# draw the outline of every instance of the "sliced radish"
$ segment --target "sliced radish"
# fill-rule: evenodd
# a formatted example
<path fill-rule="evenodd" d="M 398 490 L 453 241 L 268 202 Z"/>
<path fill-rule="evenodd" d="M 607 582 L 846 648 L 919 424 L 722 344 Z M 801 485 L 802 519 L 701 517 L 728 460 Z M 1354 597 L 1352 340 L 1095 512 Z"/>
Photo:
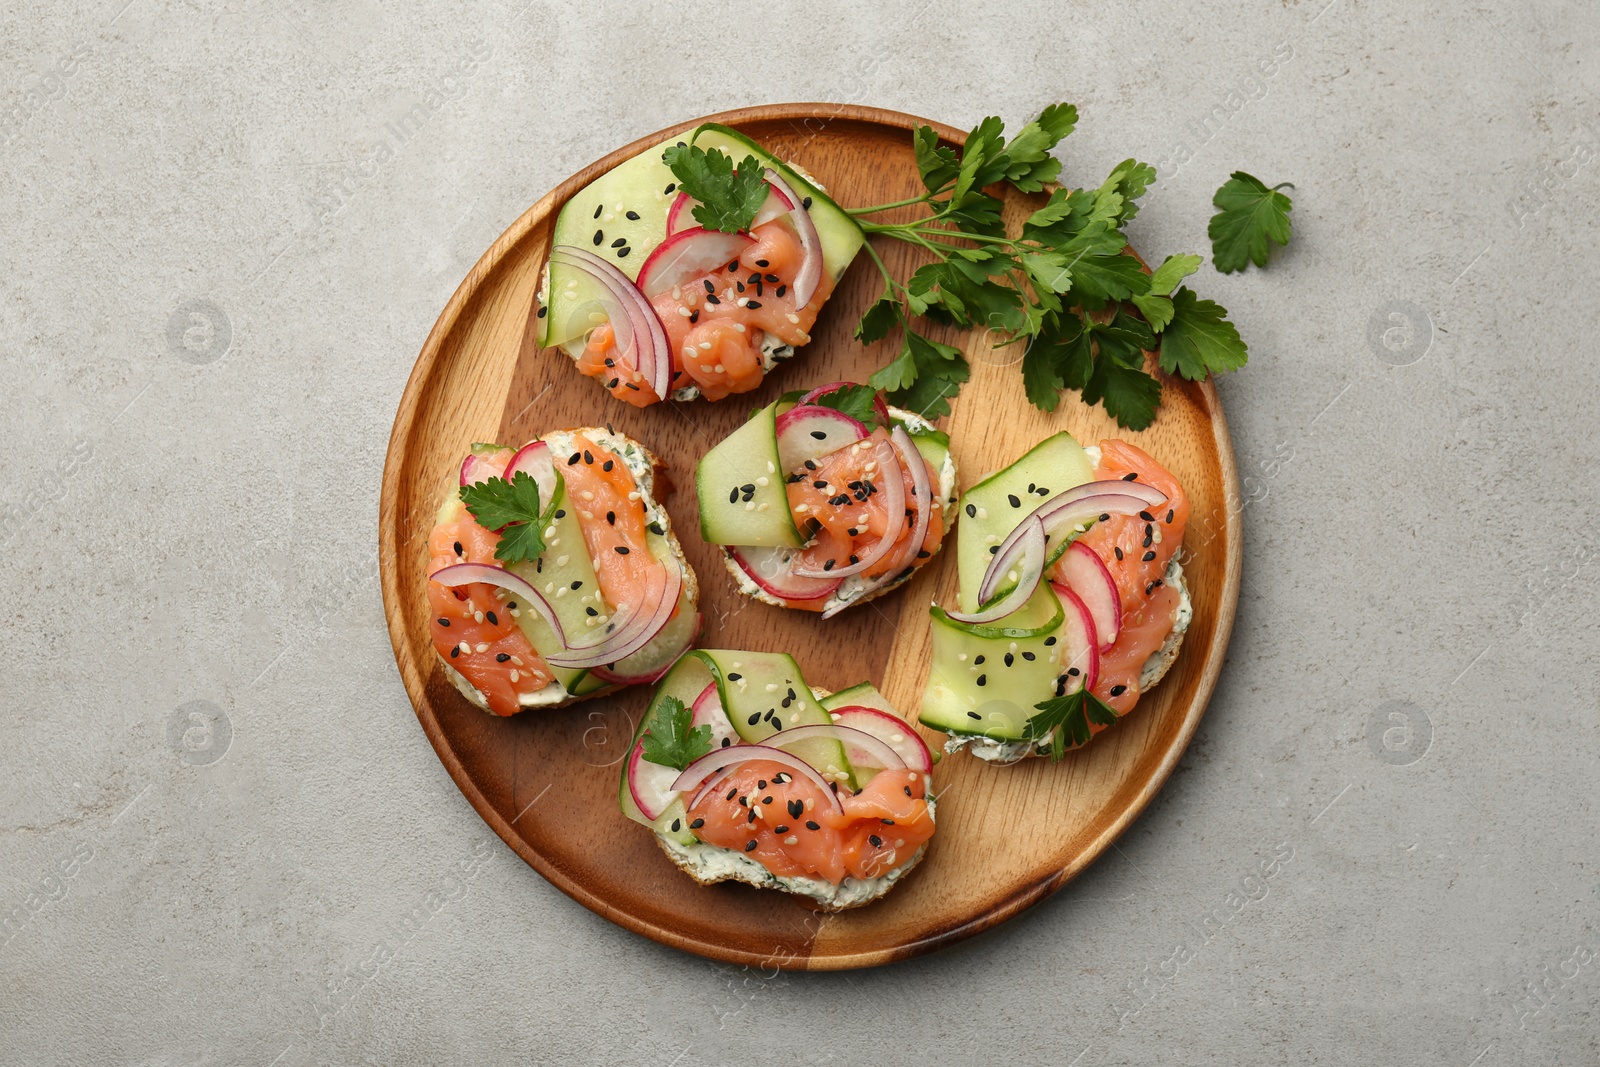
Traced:
<path fill-rule="evenodd" d="M 809 304 L 820 282 L 824 264 L 821 239 L 802 200 L 781 176 L 774 170 L 769 168 L 765 172 L 767 179 L 778 193 L 784 195 L 795 208 L 790 214 L 804 251 L 804 259 L 791 286 L 796 308 L 804 308 Z"/>
<path fill-rule="evenodd" d="M 677 232 L 669 237 L 649 256 L 639 274 L 639 289 L 649 299 L 677 286 L 686 285 L 698 277 L 738 259 L 741 254 L 755 243 L 750 237 L 737 233 L 727 233 L 694 227 Z"/>
<path fill-rule="evenodd" d="M 676 768 L 653 763 L 643 757 L 644 743 L 641 737 L 630 755 L 628 763 L 628 782 L 631 795 L 643 814 L 651 820 L 657 819 L 678 795 L 672 786 L 679 773 Z"/>
<path fill-rule="evenodd" d="M 883 484 L 871 483 L 884 493 L 884 506 L 886 510 L 886 527 L 876 541 L 852 562 L 845 561 L 846 565 L 838 566 L 828 565 L 826 569 L 797 566 L 793 570 L 797 577 L 823 579 L 830 577 L 844 577 L 863 572 L 873 567 L 891 551 L 905 525 L 905 500 L 904 483 L 899 472 L 895 449 L 890 443 L 880 440 L 874 448 L 874 460 Z M 780 438 L 780 454 L 783 445 Z"/>
<path fill-rule="evenodd" d="M 667 222 L 667 232 L 669 236 L 698 224 L 693 215 L 693 208 L 700 204 L 684 192 L 679 192 L 668 211 Z M 784 194 L 771 187 L 769 182 L 769 195 L 749 225 L 752 230 L 757 227 L 789 213 L 793 208 L 793 202 Z"/>
<path fill-rule="evenodd" d="M 891 747 L 910 769 L 924 773 L 931 773 L 933 762 L 930 750 L 914 729 L 902 719 L 875 708 L 854 705 L 838 708 L 830 713 L 838 726 L 870 734 Z M 862 764 L 857 752 L 846 742 L 846 753 L 853 766 Z"/>
<path fill-rule="evenodd" d="M 806 461 L 819 459 L 870 435 L 863 424 L 833 408 L 809 405 L 795 406 L 777 417 L 775 425 L 781 473 L 794 471 Z"/>
<path fill-rule="evenodd" d="M 591 668 L 592 674 L 604 680 L 621 685 L 650 684 L 660 679 L 672 666 L 680 656 L 692 646 L 700 631 L 702 618 L 692 603 L 680 597 L 679 609 L 665 627 L 638 650 L 616 662 Z"/>
<path fill-rule="evenodd" d="M 672 790 L 680 793 L 699 786 L 712 775 L 753 759 L 774 762 L 804 777 L 818 788 L 836 813 L 843 814 L 842 805 L 827 781 L 813 766 L 802 759 L 781 749 L 765 745 L 744 744 L 717 750 L 691 763 L 672 783 Z"/>
<path fill-rule="evenodd" d="M 780 748 L 810 740 L 823 740 L 838 741 L 843 745 L 852 766 L 867 769 L 882 769 L 903 768 L 907 764 L 893 746 L 871 733 L 842 725 L 817 724 L 786 729 L 767 738 L 765 744 Z"/>
<path fill-rule="evenodd" d="M 738 744 L 740 740 L 722 706 L 715 682 L 708 684 L 693 704 L 691 727 L 705 725 L 710 727 L 713 748 L 723 748 Z"/>
<path fill-rule="evenodd" d="M 457 587 L 470 584 L 487 584 L 502 588 L 517 596 L 548 624 L 556 637 L 565 644 L 565 637 L 561 623 L 548 602 L 532 584 L 509 570 L 495 565 L 463 563 L 444 567 L 430 575 L 430 579 L 448 587 Z"/>
<path fill-rule="evenodd" d="M 768 594 L 788 601 L 807 601 L 823 599 L 832 594 L 843 582 L 842 578 L 817 579 L 800 577 L 795 574 L 793 568 L 800 549 L 780 546 L 772 547 L 728 546 L 727 550 L 732 559 L 755 584 Z"/>
<path fill-rule="evenodd" d="M 797 402 L 797 406 L 812 404 L 820 397 L 843 388 L 856 386 L 860 383 L 844 381 L 838 381 L 811 390 L 800 397 Z M 874 397 L 874 411 L 880 424 L 886 427 L 890 425 L 891 421 L 887 406 L 884 402 L 881 392 L 875 392 Z"/>
<path fill-rule="evenodd" d="M 502 469 L 483 456 L 476 454 L 469 454 L 463 461 L 460 472 L 460 486 L 474 485 L 503 474 Z"/>
<path fill-rule="evenodd" d="M 1065 614 L 1063 628 L 1066 640 L 1066 648 L 1063 654 L 1064 672 L 1068 676 L 1065 693 L 1070 694 L 1081 688 L 1093 689 L 1098 680 L 1100 664 L 1099 643 L 1092 614 L 1082 600 L 1070 589 L 1058 583 L 1052 583 L 1052 588 L 1062 603 Z"/>
<path fill-rule="evenodd" d="M 541 509 L 547 509 L 554 500 L 557 489 L 557 475 L 551 457 L 549 446 L 543 441 L 535 440 L 517 451 L 505 469 L 505 478 L 510 481 L 518 471 L 524 471 L 535 480 L 539 488 Z"/>
<path fill-rule="evenodd" d="M 1081 541 L 1073 541 L 1057 564 L 1057 575 L 1085 604 L 1093 617 L 1101 653 L 1108 651 L 1116 640 L 1122 626 L 1122 606 L 1117 584 L 1106 565 L 1094 551 Z"/>

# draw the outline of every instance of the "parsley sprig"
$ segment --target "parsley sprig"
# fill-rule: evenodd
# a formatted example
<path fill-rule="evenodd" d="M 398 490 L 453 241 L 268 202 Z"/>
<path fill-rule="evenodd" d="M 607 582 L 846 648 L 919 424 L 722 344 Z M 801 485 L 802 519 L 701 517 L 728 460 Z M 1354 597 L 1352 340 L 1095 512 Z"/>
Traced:
<path fill-rule="evenodd" d="M 504 562 L 532 561 L 544 552 L 543 529 L 545 514 L 541 511 L 539 485 L 526 471 L 518 470 L 510 481 L 502 477 L 492 477 L 474 484 L 460 487 L 459 495 L 474 519 L 484 528 L 502 532 L 495 550 L 495 558 Z"/>
<path fill-rule="evenodd" d="M 705 150 L 697 146 L 678 144 L 666 149 L 663 158 L 676 177 L 679 188 L 700 203 L 693 209 L 693 216 L 704 228 L 732 233 L 747 230 L 768 196 L 764 168 L 754 156 L 748 154 L 736 167 L 731 157 L 716 148 Z"/>
<path fill-rule="evenodd" d="M 815 397 L 810 403 L 836 410 L 863 424 L 870 431 L 878 426 L 878 417 L 875 405 L 878 390 L 868 385 L 846 384 Z"/>
<path fill-rule="evenodd" d="M 1250 261 L 1258 267 L 1266 267 L 1271 249 L 1268 240 L 1282 247 L 1288 243 L 1293 228 L 1288 214 L 1292 209 L 1292 200 L 1279 190 L 1293 185 L 1286 182 L 1270 188 L 1257 178 L 1243 171 L 1235 171 L 1213 196 L 1213 204 L 1221 210 L 1209 221 L 1208 234 L 1213 244 L 1213 264 L 1222 273 L 1242 271 Z"/>
<path fill-rule="evenodd" d="M 868 234 L 911 243 L 932 257 L 903 281 L 894 277 L 870 243 L 866 250 L 885 280 L 885 291 L 860 319 L 855 336 L 865 344 L 885 339 L 897 326 L 902 332 L 900 353 L 868 380 L 898 403 L 931 418 L 949 413 L 948 403 L 971 374 L 961 351 L 918 333 L 911 324 L 919 317 L 998 333 L 1002 344 L 1024 344 L 1022 368 L 1027 398 L 1044 411 L 1054 410 L 1064 387 L 1079 390 L 1086 402 L 1101 404 L 1123 426 L 1141 430 L 1152 421 L 1160 402 L 1160 382 L 1144 370 L 1144 351 L 1159 351 L 1162 370 L 1195 379 L 1243 365 L 1248 352 L 1221 308 L 1177 284 L 1200 265 L 1199 255 L 1172 256 L 1150 275 L 1129 252 L 1124 228 L 1138 213 L 1138 201 L 1155 178 L 1155 169 L 1132 158 L 1119 163 L 1097 189 L 1054 189 L 1014 235 L 1003 220 L 1003 202 L 984 188 L 1005 180 L 1024 193 L 1044 192 L 1059 178 L 1061 163 L 1049 154 L 1075 127 L 1078 113 L 1071 104 L 1055 104 L 1007 141 L 1001 119 L 988 117 L 972 130 L 962 150 L 941 144 L 931 127 L 915 128 L 914 150 L 926 193 L 897 202 L 850 210 Z M 928 214 L 903 222 L 875 222 L 862 217 L 911 206 L 924 206 Z"/>
<path fill-rule="evenodd" d="M 1023 736 L 1029 740 L 1039 741 L 1048 740 L 1052 760 L 1059 760 L 1065 753 L 1068 738 L 1075 748 L 1087 743 L 1092 735 L 1090 724 L 1109 726 L 1115 723 L 1118 717 L 1117 712 L 1086 689 L 1081 689 L 1074 693 L 1040 702 L 1034 706 L 1040 712 L 1026 721 Z"/>
<path fill-rule="evenodd" d="M 709 725 L 692 726 L 692 711 L 679 698 L 669 695 L 660 700 L 653 709 L 642 738 L 644 760 L 682 771 L 695 760 L 709 753 L 712 747 L 712 731 Z"/>

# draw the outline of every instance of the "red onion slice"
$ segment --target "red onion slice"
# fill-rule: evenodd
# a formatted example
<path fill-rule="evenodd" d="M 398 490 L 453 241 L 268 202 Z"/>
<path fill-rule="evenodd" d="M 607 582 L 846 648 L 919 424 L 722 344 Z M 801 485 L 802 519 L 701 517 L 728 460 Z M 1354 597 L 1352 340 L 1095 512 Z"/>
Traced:
<path fill-rule="evenodd" d="M 816 724 L 789 728 L 767 738 L 766 743 L 774 747 L 782 747 L 812 739 L 832 740 L 848 746 L 853 746 L 867 754 L 868 759 L 861 762 L 862 767 L 881 769 L 905 768 L 906 762 L 893 747 L 874 735 L 865 731 L 841 725 Z"/>
<path fill-rule="evenodd" d="M 627 623 L 598 642 L 580 647 L 569 646 L 567 651 L 544 657 L 551 665 L 573 668 L 588 668 L 612 664 L 645 646 L 658 635 L 670 619 L 677 606 L 683 583 L 682 574 L 676 565 L 664 565 L 665 582 L 663 586 L 652 585 L 653 593 L 631 612 Z"/>
<path fill-rule="evenodd" d="M 557 490 L 558 480 L 548 444 L 537 439 L 516 452 L 506 467 L 504 476 L 508 482 L 512 480 L 517 472 L 524 471 L 532 477 L 539 487 L 541 509 L 548 510 L 553 503 Z"/>
<path fill-rule="evenodd" d="M 933 494 L 926 463 L 903 427 L 895 426 L 891 435 L 891 440 L 900 458 L 900 462 L 911 475 L 913 482 L 913 496 L 912 505 L 916 511 L 916 519 L 912 534 L 902 558 L 896 566 L 896 570 L 915 565 L 930 526 Z"/>
<path fill-rule="evenodd" d="M 590 276 L 614 296 L 625 311 L 625 320 L 630 324 L 634 367 L 662 400 L 668 396 L 672 371 L 672 359 L 664 330 L 651 305 L 633 282 L 612 264 L 584 249 L 566 245 L 558 245 L 550 252 L 551 258 Z M 620 330 L 617 343 L 621 346 Z M 613 317 L 613 329 L 617 328 Z"/>
<path fill-rule="evenodd" d="M 887 522 L 884 532 L 869 549 L 854 562 L 842 567 L 834 566 L 826 570 L 796 566 L 793 573 L 803 578 L 847 577 L 869 569 L 881 560 L 894 546 L 905 523 L 905 498 L 904 485 L 894 447 L 888 442 L 879 440 L 874 450 L 877 476 L 885 483 L 877 488 L 885 494 Z"/>
<path fill-rule="evenodd" d="M 505 568 L 484 564 L 462 563 L 444 567 L 429 576 L 431 580 L 450 587 L 481 583 L 503 588 L 519 597 L 548 624 L 559 641 L 565 644 L 565 636 L 560 622 L 549 603 L 531 583 Z"/>
<path fill-rule="evenodd" d="M 1018 528 L 1021 534 L 996 553 L 985 576 L 984 589 L 990 586 L 990 576 L 996 576 L 995 585 L 1008 576 L 1014 567 L 1017 571 L 1017 582 L 1009 592 L 985 608 L 984 592 L 980 591 L 980 610 L 970 613 L 946 611 L 948 617 L 959 622 L 979 624 L 991 622 L 1004 617 L 1019 609 L 1034 593 L 1045 569 L 1046 541 L 1044 526 L 1037 514 L 1030 514 Z M 991 589 L 987 595 L 994 596 Z"/>
<path fill-rule="evenodd" d="M 778 193 L 786 197 L 794 207 L 788 215 L 793 221 L 804 251 L 804 259 L 791 287 L 797 309 L 808 305 L 820 282 L 824 264 L 821 240 L 802 199 L 775 170 L 768 168 L 765 173 L 767 179 Z"/>
<path fill-rule="evenodd" d="M 764 745 L 745 744 L 717 750 L 689 764 L 672 784 L 674 790 L 680 792 L 699 786 L 711 775 L 751 760 L 761 760 L 777 763 L 803 776 L 817 787 L 837 814 L 843 814 L 842 805 L 827 781 L 811 764 L 796 756 L 781 749 Z"/>

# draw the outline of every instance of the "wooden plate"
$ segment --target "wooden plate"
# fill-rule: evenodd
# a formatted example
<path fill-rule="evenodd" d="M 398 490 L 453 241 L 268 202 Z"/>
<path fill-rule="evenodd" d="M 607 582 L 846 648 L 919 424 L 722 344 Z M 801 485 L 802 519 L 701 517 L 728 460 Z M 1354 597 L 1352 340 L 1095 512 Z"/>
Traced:
<path fill-rule="evenodd" d="M 1159 419 L 1146 432 L 1129 434 L 1070 395 L 1050 417 L 1026 403 L 1013 349 L 996 352 L 979 336 L 952 331 L 943 339 L 967 349 L 974 373 L 945 421 L 965 485 L 1063 427 L 1086 443 L 1119 435 L 1147 449 L 1185 483 L 1193 503 L 1185 563 L 1194 601 L 1194 619 L 1174 670 L 1128 717 L 1067 760 L 996 768 L 960 754 L 936 769 L 940 825 L 925 863 L 882 901 L 837 915 L 814 913 L 796 897 L 734 885 L 700 888 L 669 862 L 646 831 L 620 815 L 616 799 L 620 762 L 648 696 L 646 687 L 557 711 L 499 719 L 469 706 L 444 679 L 431 646 L 425 590 L 426 542 L 436 508 L 456 483 L 458 461 L 474 440 L 520 444 L 539 431 L 609 423 L 659 453 L 677 485 L 666 504 L 702 585 L 703 646 L 792 651 L 812 684 L 835 689 L 869 678 L 911 716 L 927 674 L 930 598 L 954 598 L 955 555 L 946 551 L 905 589 L 830 621 L 760 605 L 737 594 L 712 549 L 699 540 L 691 473 L 700 454 L 783 390 L 865 375 L 892 355 L 884 344 L 866 352 L 850 338 L 855 321 L 883 286 L 861 255 L 823 312 L 811 344 L 753 394 L 718 403 L 665 404 L 641 412 L 616 401 L 557 354 L 538 350 L 532 302 L 554 219 L 564 203 L 594 177 L 696 120 L 646 137 L 588 166 L 535 204 L 486 251 L 445 308 L 419 356 L 396 415 L 383 478 L 379 534 L 382 589 L 398 666 L 424 729 L 456 783 L 493 830 L 546 879 L 597 914 L 663 943 L 728 962 L 811 969 L 855 968 L 910 957 L 976 934 L 1018 913 L 1074 878 L 1130 824 L 1166 780 L 1197 726 L 1221 666 L 1234 614 L 1240 571 L 1237 479 L 1226 424 L 1213 386 L 1169 379 Z M 808 169 L 845 204 L 887 203 L 921 191 L 909 131 L 922 119 L 881 109 L 818 104 L 758 107 L 713 116 Z M 909 273 L 915 253 L 902 243 L 880 247 L 892 270 Z M 1028 210 L 1029 199 L 1009 190 L 1012 211 Z M 959 145 L 961 132 L 933 122 L 942 137 Z"/>

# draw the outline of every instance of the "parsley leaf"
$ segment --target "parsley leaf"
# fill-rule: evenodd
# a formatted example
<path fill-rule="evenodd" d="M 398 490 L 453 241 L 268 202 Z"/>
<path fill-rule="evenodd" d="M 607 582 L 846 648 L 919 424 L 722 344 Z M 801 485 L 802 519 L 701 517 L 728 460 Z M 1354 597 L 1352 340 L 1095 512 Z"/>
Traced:
<path fill-rule="evenodd" d="M 705 150 L 693 145 L 673 145 L 665 150 L 664 160 L 678 180 L 679 188 L 700 203 L 693 210 L 694 218 L 706 229 L 732 233 L 747 230 L 768 196 L 764 169 L 754 156 L 748 155 L 735 168 L 732 158 L 716 148 Z"/>
<path fill-rule="evenodd" d="M 510 481 L 502 477 L 494 477 L 460 488 L 459 495 L 476 521 L 486 529 L 501 531 L 501 538 L 495 549 L 495 558 L 505 562 L 518 562 L 536 559 L 544 551 L 539 485 L 526 471 L 517 471 Z"/>
<path fill-rule="evenodd" d="M 659 765 L 682 770 L 695 760 L 709 753 L 712 748 L 712 732 L 709 723 L 691 727 L 692 711 L 678 698 L 670 695 L 664 697 L 653 709 L 642 736 L 643 759 Z"/>
<path fill-rule="evenodd" d="M 847 384 L 814 398 L 810 403 L 839 411 L 861 423 L 871 430 L 878 425 L 874 402 L 878 391 L 867 385 Z"/>
<path fill-rule="evenodd" d="M 1226 310 L 1211 300 L 1199 300 L 1186 286 L 1172 296 L 1173 319 L 1164 329 L 1160 351 L 1160 366 L 1168 374 L 1175 372 L 1190 380 L 1200 380 L 1210 373 L 1219 373 L 1243 366 L 1248 358 L 1247 348 L 1233 324 L 1225 318 Z"/>
<path fill-rule="evenodd" d="M 1210 219 L 1208 231 L 1213 247 L 1213 262 L 1217 270 L 1226 273 L 1243 270 L 1248 261 L 1265 268 L 1270 252 L 1269 240 L 1280 246 L 1287 245 L 1292 228 L 1289 216 L 1293 201 L 1279 190 L 1290 184 L 1284 183 L 1270 189 L 1256 177 L 1238 170 L 1216 192 L 1212 203 L 1221 210 Z"/>
<path fill-rule="evenodd" d="M 881 340 L 901 321 L 900 303 L 894 296 L 891 290 L 869 307 L 858 322 L 855 332 L 855 338 L 865 344 L 871 344 Z"/>
<path fill-rule="evenodd" d="M 872 387 L 885 390 L 896 405 L 930 420 L 949 414 L 948 400 L 970 376 L 970 367 L 958 348 L 929 339 L 908 329 L 904 331 L 903 349 L 897 358 L 874 373 L 868 380 Z"/>
<path fill-rule="evenodd" d="M 1084 402 L 1091 404 L 1100 403 L 1121 426 L 1135 430 L 1143 430 L 1150 425 L 1160 404 L 1161 384 L 1142 369 L 1129 366 L 1113 358 L 1101 358 L 1096 361 L 1092 375 L 1082 391 Z"/>
<path fill-rule="evenodd" d="M 1130 298 L 1155 332 L 1160 332 L 1173 320 L 1174 310 L 1169 295 L 1180 281 L 1197 270 L 1202 261 L 1199 255 L 1184 254 L 1169 256 L 1153 273 L 1150 279 L 1150 293 L 1145 295 L 1135 295 Z"/>
<path fill-rule="evenodd" d="M 1070 740 L 1074 748 L 1087 743 L 1093 734 L 1090 725 L 1111 726 L 1119 719 L 1116 712 L 1086 689 L 1081 689 L 1074 693 L 1044 701 L 1034 706 L 1040 712 L 1026 721 L 1023 737 L 1036 741 L 1048 739 L 1052 760 L 1060 760 L 1066 750 L 1066 741 Z"/>

